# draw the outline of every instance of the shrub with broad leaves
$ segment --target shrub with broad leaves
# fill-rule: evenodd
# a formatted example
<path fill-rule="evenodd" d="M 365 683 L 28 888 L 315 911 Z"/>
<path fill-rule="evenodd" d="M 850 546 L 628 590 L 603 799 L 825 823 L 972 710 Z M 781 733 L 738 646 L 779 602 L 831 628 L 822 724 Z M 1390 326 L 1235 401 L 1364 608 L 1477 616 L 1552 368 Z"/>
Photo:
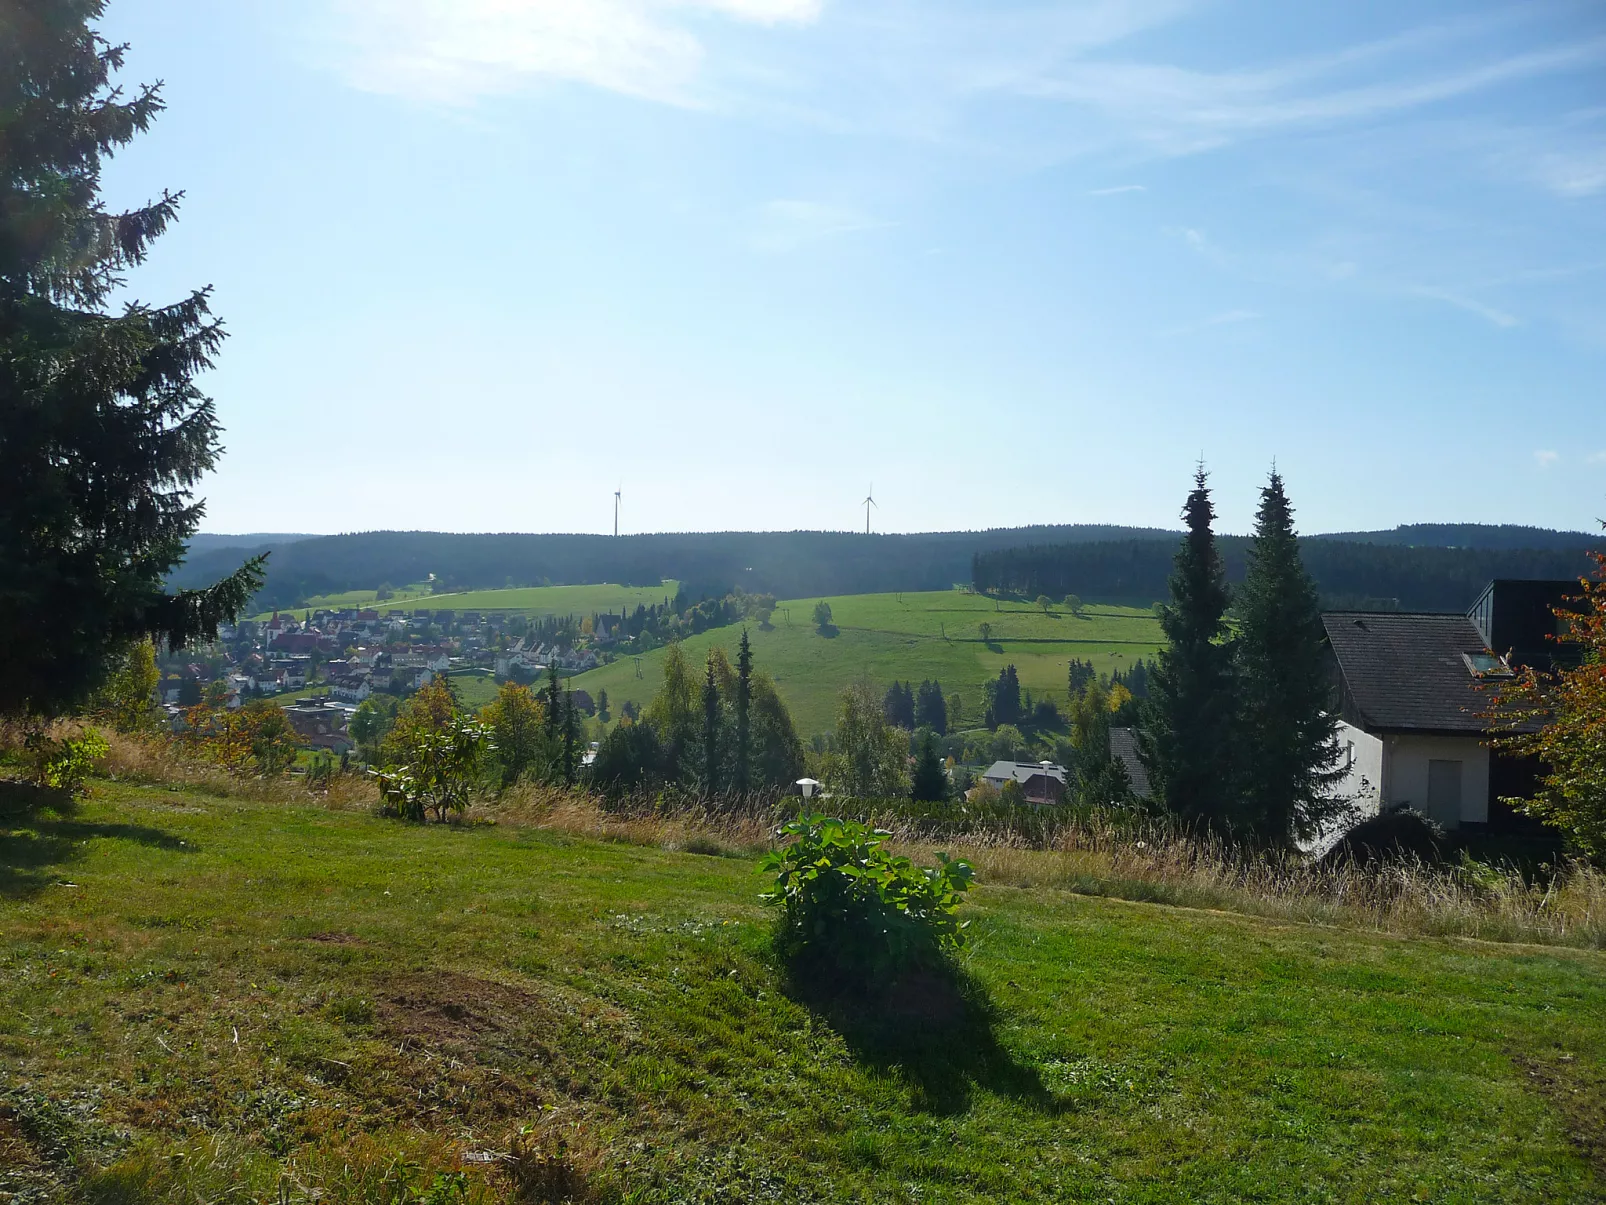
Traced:
<path fill-rule="evenodd" d="M 435 728 L 417 728 L 409 733 L 404 760 L 389 769 L 370 772 L 377 781 L 385 814 L 422 822 L 432 811 L 438 821 L 444 821 L 448 812 L 465 811 L 477 786 L 481 754 L 494 750 L 489 728 L 479 722 L 452 716 Z"/>
<path fill-rule="evenodd" d="M 53 737 L 43 731 L 29 732 L 24 744 L 24 758 L 29 777 L 34 785 L 75 795 L 83 792 L 85 782 L 96 766 L 109 752 L 108 743 L 99 730 L 91 727 L 76 735 Z"/>
<path fill-rule="evenodd" d="M 792 964 L 806 963 L 831 973 L 858 979 L 886 975 L 919 966 L 936 964 L 961 945 L 967 924 L 955 916 L 962 897 L 973 882 L 971 865 L 940 853 L 937 867 L 918 867 L 907 857 L 892 855 L 883 846 L 890 833 L 857 822 L 811 814 L 784 825 L 776 835 L 786 843 L 764 857 L 759 871 L 774 876 L 774 883 L 760 898 L 780 910 L 778 950 Z"/>

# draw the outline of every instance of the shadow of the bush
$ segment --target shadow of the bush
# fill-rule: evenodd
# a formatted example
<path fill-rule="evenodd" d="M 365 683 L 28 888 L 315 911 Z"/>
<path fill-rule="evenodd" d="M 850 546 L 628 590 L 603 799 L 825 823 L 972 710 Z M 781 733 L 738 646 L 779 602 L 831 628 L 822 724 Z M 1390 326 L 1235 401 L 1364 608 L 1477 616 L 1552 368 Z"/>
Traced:
<path fill-rule="evenodd" d="M 56 870 L 82 858 L 86 842 L 95 838 L 125 840 L 163 850 L 192 852 L 196 847 L 162 830 L 135 824 L 86 822 L 73 819 L 77 803 L 68 792 L 16 782 L 0 781 L 0 898 L 21 899 L 35 894 L 57 880 Z"/>
<path fill-rule="evenodd" d="M 842 1036 L 856 1059 L 866 1066 L 899 1075 L 914 1091 L 918 1109 L 937 1115 L 956 1115 L 969 1109 L 973 1089 L 980 1088 L 1046 1111 L 1061 1107 L 1033 1067 L 1020 1061 L 997 1040 L 999 1011 L 980 982 L 952 963 L 910 970 L 874 985 L 850 984 L 829 969 L 799 963 L 788 969 L 788 993 Z"/>

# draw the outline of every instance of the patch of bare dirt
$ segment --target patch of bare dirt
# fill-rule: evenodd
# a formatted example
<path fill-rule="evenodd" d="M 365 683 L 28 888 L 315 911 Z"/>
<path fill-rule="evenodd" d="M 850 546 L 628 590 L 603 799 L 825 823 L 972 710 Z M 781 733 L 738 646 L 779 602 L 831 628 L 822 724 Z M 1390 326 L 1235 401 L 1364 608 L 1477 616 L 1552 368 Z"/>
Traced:
<path fill-rule="evenodd" d="M 307 935 L 304 940 L 343 946 L 361 946 L 366 944 L 364 940 L 351 933 L 332 931 L 327 931 Z"/>
<path fill-rule="evenodd" d="M 385 982 L 375 1010 L 383 1029 L 424 1046 L 450 1048 L 472 1054 L 501 1046 L 514 1037 L 539 1040 L 541 1031 L 551 1031 L 557 1020 L 547 1002 L 534 992 L 493 981 L 453 972 L 437 972 L 393 977 Z"/>
<path fill-rule="evenodd" d="M 1513 1054 L 1513 1062 L 1525 1075 L 1530 1086 L 1548 1100 L 1566 1121 L 1568 1136 L 1574 1145 L 1599 1174 L 1606 1176 L 1606 1078 L 1599 1069 L 1591 1069 L 1583 1058 L 1564 1052 L 1557 1052 L 1544 1056 L 1523 1053 Z"/>
<path fill-rule="evenodd" d="M 43 1166 L 43 1160 L 38 1154 L 19 1123 L 16 1110 L 8 1104 L 0 1104 L 0 1167 L 20 1173 L 24 1167 L 32 1170 Z"/>
<path fill-rule="evenodd" d="M 622 1016 L 592 1003 L 459 973 L 444 971 L 392 976 L 375 986 L 374 1028 L 395 1045 L 379 1075 L 412 1099 L 412 1108 L 442 1109 L 474 1122 L 533 1115 L 542 1104 L 585 1097 L 595 1090 L 602 1066 L 611 1060 L 623 1035 Z"/>

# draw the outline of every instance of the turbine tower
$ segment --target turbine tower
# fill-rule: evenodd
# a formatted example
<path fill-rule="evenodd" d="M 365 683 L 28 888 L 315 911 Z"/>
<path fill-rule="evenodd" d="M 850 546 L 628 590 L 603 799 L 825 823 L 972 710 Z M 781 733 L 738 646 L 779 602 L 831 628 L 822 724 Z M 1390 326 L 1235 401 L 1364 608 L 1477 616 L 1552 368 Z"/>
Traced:
<path fill-rule="evenodd" d="M 619 532 L 619 516 L 622 488 L 622 480 L 614 494 L 615 507 L 614 522 L 614 536 L 618 538 Z"/>
<path fill-rule="evenodd" d="M 861 505 L 864 505 L 866 510 L 866 535 L 871 534 L 871 528 L 870 524 L 871 516 L 871 507 L 879 508 L 873 498 L 873 484 L 872 484 L 868 495 Z"/>

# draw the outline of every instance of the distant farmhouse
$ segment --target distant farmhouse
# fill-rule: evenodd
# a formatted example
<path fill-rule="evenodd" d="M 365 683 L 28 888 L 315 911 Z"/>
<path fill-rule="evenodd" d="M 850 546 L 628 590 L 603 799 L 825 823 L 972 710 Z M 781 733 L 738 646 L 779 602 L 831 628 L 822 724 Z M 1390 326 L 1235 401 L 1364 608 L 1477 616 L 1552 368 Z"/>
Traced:
<path fill-rule="evenodd" d="M 1057 804 L 1062 800 L 1066 789 L 1066 772 L 1065 767 L 1048 763 L 997 761 L 985 773 L 982 780 L 994 789 L 1000 789 L 1011 780 L 1021 785 L 1026 802 L 1038 804 Z"/>
<path fill-rule="evenodd" d="M 1323 615 L 1340 699 L 1339 738 L 1345 776 L 1338 790 L 1355 801 L 1363 816 L 1409 807 L 1448 829 L 1477 825 L 1504 832 L 1529 826 L 1499 798 L 1531 795 L 1538 766 L 1530 759 L 1509 757 L 1488 748 L 1490 698 L 1477 687 L 1510 677 L 1515 667 L 1550 667 L 1563 649 L 1551 640 L 1559 624 L 1552 610 L 1580 591 L 1577 581 L 1495 580 L 1466 614 L 1343 611 Z"/>

